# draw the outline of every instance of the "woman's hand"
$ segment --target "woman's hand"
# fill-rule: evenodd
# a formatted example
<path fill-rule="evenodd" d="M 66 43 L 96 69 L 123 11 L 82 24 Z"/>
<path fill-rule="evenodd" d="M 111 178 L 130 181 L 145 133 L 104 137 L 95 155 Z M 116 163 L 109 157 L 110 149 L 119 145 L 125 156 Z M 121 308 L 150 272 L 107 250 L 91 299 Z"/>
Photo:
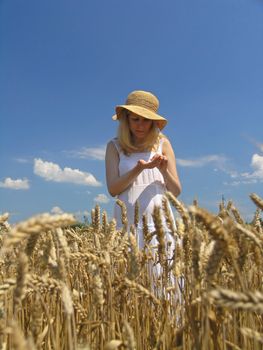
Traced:
<path fill-rule="evenodd" d="M 163 175 L 167 172 L 168 166 L 168 158 L 164 155 L 161 156 L 161 161 L 158 167 L 159 170 L 162 174 Z"/>
<path fill-rule="evenodd" d="M 137 163 L 138 168 L 142 171 L 142 170 L 147 169 L 151 169 L 159 165 L 159 161 L 157 159 L 148 161 L 148 162 L 142 159 L 140 159 Z"/>
<path fill-rule="evenodd" d="M 166 171 L 167 169 L 168 164 L 168 160 L 166 156 L 159 154 L 155 154 L 147 163 L 146 161 L 142 159 L 138 161 L 137 165 L 141 168 L 141 170 L 147 169 L 151 169 L 157 167 L 160 171 L 162 173 Z"/>
<path fill-rule="evenodd" d="M 165 155 L 161 154 L 156 154 L 151 160 L 152 162 L 153 160 L 153 162 L 157 160 L 157 165 L 156 165 L 160 172 L 163 174 L 167 171 L 168 167 L 168 159 Z"/>

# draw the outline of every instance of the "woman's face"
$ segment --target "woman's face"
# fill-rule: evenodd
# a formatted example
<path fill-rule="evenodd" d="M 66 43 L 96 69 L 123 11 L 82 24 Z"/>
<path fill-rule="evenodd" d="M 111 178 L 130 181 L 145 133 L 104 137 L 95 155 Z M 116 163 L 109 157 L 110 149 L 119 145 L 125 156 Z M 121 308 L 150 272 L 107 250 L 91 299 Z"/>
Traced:
<path fill-rule="evenodd" d="M 153 122 L 152 120 L 144 118 L 135 114 L 131 112 L 129 112 L 128 115 L 128 122 L 130 130 L 135 140 L 142 141 L 148 134 L 152 126 Z"/>

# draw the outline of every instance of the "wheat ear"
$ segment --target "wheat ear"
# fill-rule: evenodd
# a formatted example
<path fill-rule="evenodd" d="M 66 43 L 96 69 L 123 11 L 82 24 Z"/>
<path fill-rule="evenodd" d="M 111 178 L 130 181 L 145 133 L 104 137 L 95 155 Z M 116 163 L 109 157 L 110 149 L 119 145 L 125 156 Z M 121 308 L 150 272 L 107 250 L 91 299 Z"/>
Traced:
<path fill-rule="evenodd" d="M 4 243 L 4 249 L 16 244 L 20 242 L 25 238 L 29 237 L 29 235 L 45 231 L 54 229 L 58 227 L 62 227 L 70 225 L 75 223 L 75 219 L 74 219 L 73 215 L 69 214 L 55 215 L 51 215 L 47 213 L 30 218 L 29 220 L 20 223 L 13 227 L 6 237 Z"/>
<path fill-rule="evenodd" d="M 253 192 L 250 196 L 251 200 L 253 201 L 256 206 L 258 206 L 262 211 L 263 209 L 263 199 L 256 194 L 254 193 Z"/>
<path fill-rule="evenodd" d="M 117 199 L 116 202 L 116 204 L 120 206 L 121 210 L 121 218 L 123 226 L 123 231 L 126 232 L 127 232 L 128 226 L 127 209 L 125 203 L 119 199 Z"/>
<path fill-rule="evenodd" d="M 244 310 L 258 312 L 261 314 L 263 313 L 263 295 L 260 291 L 242 293 L 229 290 L 221 288 L 218 288 L 210 291 L 209 296 L 214 303 L 220 306 L 229 308 L 234 309 Z"/>

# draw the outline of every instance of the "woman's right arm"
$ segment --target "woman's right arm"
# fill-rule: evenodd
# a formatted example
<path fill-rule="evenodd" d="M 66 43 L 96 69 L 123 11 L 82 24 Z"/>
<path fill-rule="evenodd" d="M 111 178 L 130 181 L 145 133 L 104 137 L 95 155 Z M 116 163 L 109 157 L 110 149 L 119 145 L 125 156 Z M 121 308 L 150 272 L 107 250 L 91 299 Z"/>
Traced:
<path fill-rule="evenodd" d="M 137 177 L 144 169 L 148 169 L 153 168 L 159 166 L 161 161 L 160 157 L 156 157 L 155 159 L 148 162 L 143 160 L 139 160 L 135 166 L 129 171 L 121 176 L 119 174 L 119 155 L 117 150 L 112 141 L 110 141 L 107 146 L 105 159 L 106 167 L 106 175 L 107 187 L 110 195 L 114 197 L 119 194 L 126 190 L 134 181 Z"/>
<path fill-rule="evenodd" d="M 119 155 L 117 150 L 115 146 L 112 141 L 107 144 L 105 161 L 106 169 L 106 175 L 107 187 L 110 195 L 114 197 L 122 192 L 127 189 L 141 172 L 143 170 L 143 166 L 139 163 L 132 169 L 123 175 L 119 177 Z"/>

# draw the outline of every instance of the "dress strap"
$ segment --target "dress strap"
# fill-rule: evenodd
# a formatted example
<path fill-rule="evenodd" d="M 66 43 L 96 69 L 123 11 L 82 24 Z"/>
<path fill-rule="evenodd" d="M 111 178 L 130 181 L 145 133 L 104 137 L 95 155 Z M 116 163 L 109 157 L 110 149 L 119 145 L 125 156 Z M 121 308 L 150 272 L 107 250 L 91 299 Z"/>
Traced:
<path fill-rule="evenodd" d="M 112 141 L 118 152 L 120 154 L 122 151 L 117 138 L 114 138 L 110 141 Z"/>
<path fill-rule="evenodd" d="M 162 153 L 162 151 L 164 139 L 163 136 L 161 139 L 160 137 L 158 148 L 158 152 Z"/>

